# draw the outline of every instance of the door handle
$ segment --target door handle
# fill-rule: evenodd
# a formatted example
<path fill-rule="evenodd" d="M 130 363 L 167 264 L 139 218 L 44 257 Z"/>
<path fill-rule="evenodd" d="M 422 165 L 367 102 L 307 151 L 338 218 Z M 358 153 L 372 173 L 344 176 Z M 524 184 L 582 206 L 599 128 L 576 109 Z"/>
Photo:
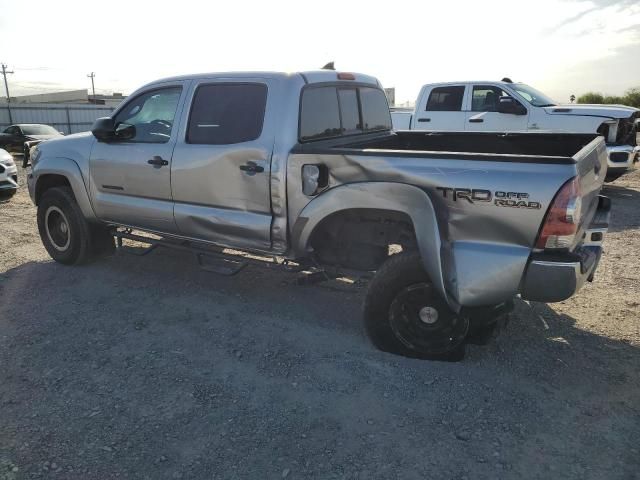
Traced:
<path fill-rule="evenodd" d="M 432 120 L 429 118 L 420 118 L 419 117 L 418 122 L 429 122 Z"/>
<path fill-rule="evenodd" d="M 169 162 L 168 161 L 163 159 L 159 156 L 155 156 L 153 157 L 147 161 L 148 164 L 156 166 L 165 166 L 169 164 Z"/>
<path fill-rule="evenodd" d="M 242 165 L 239 168 L 239 169 L 251 175 L 255 175 L 253 174 L 258 173 L 264 172 L 264 167 L 261 166 L 252 161 L 250 161 L 246 163 L 248 164 Z"/>
<path fill-rule="evenodd" d="M 471 118 L 473 119 L 469 119 L 469 123 L 483 123 L 484 121 L 484 120 L 480 118 L 475 118 L 477 119 Z"/>

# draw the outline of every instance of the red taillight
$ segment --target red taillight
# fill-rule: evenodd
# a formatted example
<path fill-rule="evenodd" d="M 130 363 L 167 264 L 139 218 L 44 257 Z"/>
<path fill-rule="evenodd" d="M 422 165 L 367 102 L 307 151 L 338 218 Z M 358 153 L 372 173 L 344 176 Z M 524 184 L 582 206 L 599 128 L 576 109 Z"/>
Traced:
<path fill-rule="evenodd" d="M 349 73 L 341 72 L 337 74 L 337 78 L 340 80 L 355 80 L 355 76 L 353 73 Z"/>
<path fill-rule="evenodd" d="M 542 230 L 536 243 L 536 248 L 543 249 L 558 249 L 571 247 L 578 229 L 581 213 L 581 196 L 580 185 L 577 177 L 574 178 L 565 183 L 556 195 L 546 215 Z"/>

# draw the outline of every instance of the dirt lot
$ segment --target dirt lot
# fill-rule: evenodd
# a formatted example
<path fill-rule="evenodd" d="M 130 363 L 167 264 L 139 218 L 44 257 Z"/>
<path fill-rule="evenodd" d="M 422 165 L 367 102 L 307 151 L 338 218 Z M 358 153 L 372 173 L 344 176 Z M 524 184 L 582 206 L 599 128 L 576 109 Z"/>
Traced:
<path fill-rule="evenodd" d="M 318 286 L 296 286 L 295 277 L 252 267 L 230 279 L 201 271 L 187 254 L 159 250 L 144 258 L 121 254 L 85 267 L 68 268 L 50 261 L 36 231 L 35 212 L 24 187 L 11 202 L 0 205 L 0 480 L 27 478 L 93 479 L 221 478 L 498 479 L 640 479 L 640 170 L 605 188 L 615 203 L 613 226 L 596 280 L 570 301 L 549 305 L 518 301 L 510 324 L 494 342 L 484 347 L 471 346 L 463 363 L 451 364 L 405 359 L 376 351 L 365 338 L 360 311 L 364 286 L 335 283 Z"/>

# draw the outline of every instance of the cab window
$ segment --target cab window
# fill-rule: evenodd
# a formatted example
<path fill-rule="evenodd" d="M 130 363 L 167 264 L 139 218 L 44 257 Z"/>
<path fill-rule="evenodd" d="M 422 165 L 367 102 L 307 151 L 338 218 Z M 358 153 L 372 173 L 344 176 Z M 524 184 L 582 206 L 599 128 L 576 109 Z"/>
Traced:
<path fill-rule="evenodd" d="M 442 87 L 436 87 L 431 90 L 426 107 L 426 111 L 461 111 L 465 88 L 464 86 L 446 86 Z"/>
<path fill-rule="evenodd" d="M 181 92 L 181 87 L 171 87 L 153 90 L 142 94 L 130 101 L 114 118 L 116 127 L 121 124 L 129 124 L 135 127 L 135 135 L 129 142 L 150 143 L 165 143 L 169 141 L 173 127 L 176 112 Z"/>
<path fill-rule="evenodd" d="M 486 85 L 473 86 L 472 102 L 472 106 L 471 110 L 475 112 L 497 112 L 499 100 L 501 96 L 508 96 L 508 93 L 498 87 Z"/>
<path fill-rule="evenodd" d="M 267 99 L 267 88 L 266 84 L 250 83 L 220 83 L 199 86 L 195 93 L 187 131 L 186 143 L 216 145 L 234 144 L 254 140 L 260 137 L 262 131 Z"/>

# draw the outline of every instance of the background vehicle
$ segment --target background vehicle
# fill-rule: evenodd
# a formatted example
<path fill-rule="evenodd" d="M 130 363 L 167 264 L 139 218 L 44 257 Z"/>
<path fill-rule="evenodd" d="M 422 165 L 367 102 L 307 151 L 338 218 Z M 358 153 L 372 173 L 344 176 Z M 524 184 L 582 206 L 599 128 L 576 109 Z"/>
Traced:
<path fill-rule="evenodd" d="M 49 125 L 39 124 L 16 124 L 8 127 L 0 134 L 0 147 L 12 152 L 23 154 L 23 160 L 22 167 L 28 166 L 30 150 L 32 147 L 45 140 L 62 136 L 64 135 Z"/>
<path fill-rule="evenodd" d="M 613 180 L 623 174 L 637 161 L 636 140 L 640 110 L 622 105 L 592 105 L 578 104 L 558 105 L 546 95 L 523 83 L 482 81 L 429 84 L 423 86 L 416 102 L 415 111 L 399 110 L 392 112 L 393 125 L 396 130 L 463 131 L 489 131 L 502 132 L 525 131 L 539 131 L 585 133 L 597 133 L 605 137 L 608 154 L 608 180 Z"/>
<path fill-rule="evenodd" d="M 12 196 L 16 193 L 18 185 L 17 167 L 11 154 L 4 149 L 0 149 L 0 199 L 5 199 Z"/>
<path fill-rule="evenodd" d="M 92 132 L 44 142 L 34 149 L 28 182 L 30 195 L 38 208 L 38 227 L 45 247 L 54 260 L 73 265 L 114 250 L 113 236 L 139 239 L 129 229 L 153 232 L 164 238 L 147 242 L 193 251 L 219 259 L 232 260 L 225 247 L 298 263 L 301 268 L 311 265 L 376 273 L 366 298 L 365 320 L 370 338 L 382 350 L 423 358 L 461 359 L 469 332 L 493 323 L 517 294 L 535 301 L 560 301 L 574 294 L 595 273 L 608 223 L 608 201 L 599 195 L 606 169 L 605 142 L 597 135 L 393 132 L 386 98 L 377 80 L 366 75 L 325 71 L 294 74 L 266 73 L 229 73 L 176 77 L 155 82 L 138 90 L 111 117 L 97 120 Z M 240 270 L 243 261 L 235 257 L 236 266 L 228 274 Z M 390 257 L 391 246 L 403 252 Z"/>

